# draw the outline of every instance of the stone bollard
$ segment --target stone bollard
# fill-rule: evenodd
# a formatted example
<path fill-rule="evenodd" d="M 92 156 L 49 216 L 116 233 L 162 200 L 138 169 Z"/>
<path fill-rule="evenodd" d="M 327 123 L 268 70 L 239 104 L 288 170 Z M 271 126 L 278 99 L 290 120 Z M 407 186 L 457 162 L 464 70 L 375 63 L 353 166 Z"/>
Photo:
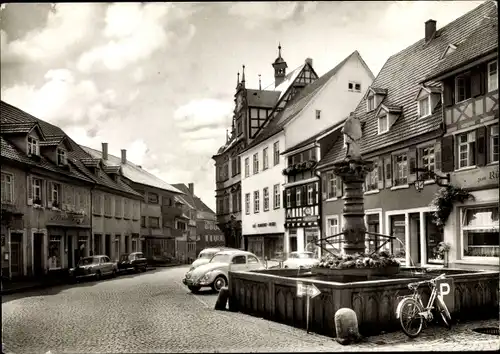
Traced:
<path fill-rule="evenodd" d="M 222 287 L 219 292 L 217 300 L 215 304 L 215 310 L 226 310 L 226 306 L 228 301 L 229 296 L 229 292 L 228 287 Z"/>
<path fill-rule="evenodd" d="M 349 308 L 341 308 L 336 312 L 334 317 L 336 330 L 336 340 L 339 344 L 346 345 L 357 342 L 361 341 L 361 335 L 359 334 L 357 317 L 355 312 Z"/>

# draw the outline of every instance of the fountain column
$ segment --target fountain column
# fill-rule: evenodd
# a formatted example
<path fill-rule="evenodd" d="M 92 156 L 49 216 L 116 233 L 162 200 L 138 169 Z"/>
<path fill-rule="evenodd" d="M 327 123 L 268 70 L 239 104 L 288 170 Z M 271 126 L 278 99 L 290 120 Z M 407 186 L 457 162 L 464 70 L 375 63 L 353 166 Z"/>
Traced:
<path fill-rule="evenodd" d="M 345 219 L 345 224 L 342 230 L 344 233 L 345 240 L 343 247 L 345 254 L 364 253 L 365 249 L 365 238 L 366 228 L 364 218 L 364 198 L 362 186 L 365 180 L 367 174 L 373 170 L 374 166 L 373 162 L 361 160 L 349 159 L 351 160 L 339 162 L 334 164 L 333 170 L 336 175 L 341 178 L 345 188 L 345 199 L 343 211 L 343 215 Z"/>

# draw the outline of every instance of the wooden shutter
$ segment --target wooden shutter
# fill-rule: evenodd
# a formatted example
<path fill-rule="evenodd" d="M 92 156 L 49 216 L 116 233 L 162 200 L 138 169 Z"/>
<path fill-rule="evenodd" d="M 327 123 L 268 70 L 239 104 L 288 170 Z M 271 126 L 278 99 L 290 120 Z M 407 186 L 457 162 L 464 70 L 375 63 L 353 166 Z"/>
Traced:
<path fill-rule="evenodd" d="M 47 205 L 48 207 L 52 207 L 53 197 L 52 189 L 53 187 L 53 182 L 48 181 L 47 184 Z"/>
<path fill-rule="evenodd" d="M 33 183 L 32 176 L 28 175 L 27 178 L 27 205 L 33 205 Z"/>
<path fill-rule="evenodd" d="M 435 171 L 439 173 L 440 172 L 442 168 L 441 163 L 441 144 L 440 142 L 436 142 L 434 146 L 434 157 L 435 167 Z"/>
<path fill-rule="evenodd" d="M 302 201 L 301 205 L 305 206 L 308 205 L 308 200 L 307 196 L 308 188 L 309 185 L 307 184 L 301 186 L 302 188 Z"/>
<path fill-rule="evenodd" d="M 384 157 L 385 173 L 385 184 L 386 188 L 388 188 L 392 187 L 392 156 L 390 155 L 385 158 Z"/>
<path fill-rule="evenodd" d="M 319 183 L 315 182 L 311 184 L 313 189 L 312 194 L 313 205 L 316 204 L 316 196 L 318 192 L 317 188 L 318 184 Z"/>
<path fill-rule="evenodd" d="M 471 96 L 474 97 L 481 95 L 481 85 L 482 87 L 481 73 L 477 67 L 471 71 Z"/>
<path fill-rule="evenodd" d="M 454 169 L 454 152 L 453 135 L 442 138 L 441 145 L 441 168 L 442 172 L 452 172 Z"/>
<path fill-rule="evenodd" d="M 476 135 L 476 145 L 477 143 L 476 152 L 476 162 L 477 166 L 484 166 L 486 163 L 486 127 L 482 126 L 482 127 L 477 128 Z"/>
<path fill-rule="evenodd" d="M 336 176 L 336 197 L 342 197 L 343 193 L 342 188 L 342 180 L 340 176 Z"/>
<path fill-rule="evenodd" d="M 417 166 L 417 153 L 416 148 L 410 148 L 409 152 L 408 153 L 408 184 L 412 183 L 416 181 L 416 177 L 417 175 L 415 170 Z"/>
<path fill-rule="evenodd" d="M 326 200 L 328 198 L 327 195 L 327 179 L 328 173 L 323 172 L 322 174 L 321 172 L 322 187 L 322 191 L 321 189 L 322 195 L 322 200 Z"/>
<path fill-rule="evenodd" d="M 47 182 L 46 180 L 42 180 L 41 187 L 41 193 L 42 205 L 48 205 L 47 200 L 48 200 L 47 195 Z"/>
<path fill-rule="evenodd" d="M 377 162 L 377 166 L 378 184 L 378 189 L 380 190 L 384 188 L 384 172 L 383 174 L 384 167 L 383 162 L 383 158 L 378 158 Z"/>
<path fill-rule="evenodd" d="M 287 194 L 286 190 L 283 190 L 282 199 L 284 200 L 282 201 L 283 205 L 282 203 L 283 208 L 285 208 L 289 207 L 286 203 L 287 199 L 286 198 L 286 194 Z M 245 200 L 245 205 L 246 203 L 246 198 Z"/>
<path fill-rule="evenodd" d="M 450 79 L 443 81 L 443 103 L 445 107 L 447 107 L 453 105 L 453 100 L 454 88 L 453 81 Z"/>
<path fill-rule="evenodd" d="M 296 207 L 296 190 L 293 186 L 291 189 L 290 187 L 291 199 L 290 197 L 291 201 L 291 207 Z"/>

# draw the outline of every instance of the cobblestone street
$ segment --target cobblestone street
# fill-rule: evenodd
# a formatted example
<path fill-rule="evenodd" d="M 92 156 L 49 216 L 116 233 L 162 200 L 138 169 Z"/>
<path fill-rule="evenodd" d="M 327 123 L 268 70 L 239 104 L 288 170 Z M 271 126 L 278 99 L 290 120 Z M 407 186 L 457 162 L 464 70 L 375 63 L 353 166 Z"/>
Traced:
<path fill-rule="evenodd" d="M 67 352 L 89 353 L 160 352 L 215 352 L 314 351 L 463 350 L 490 350 L 499 348 L 498 337 L 478 334 L 471 331 L 473 327 L 498 325 L 498 321 L 486 321 L 458 325 L 452 330 L 427 328 L 420 337 L 412 341 L 399 332 L 368 338 L 365 343 L 349 346 L 341 346 L 330 338 L 308 333 L 302 330 L 237 313 L 213 311 L 217 295 L 210 292 L 193 295 L 180 282 L 188 267 L 159 269 L 143 274 L 123 276 L 99 282 L 89 282 L 71 286 L 62 286 L 15 295 L 3 296 L 2 301 L 3 342 L 6 353 L 46 353 L 49 349 L 52 353 Z"/>

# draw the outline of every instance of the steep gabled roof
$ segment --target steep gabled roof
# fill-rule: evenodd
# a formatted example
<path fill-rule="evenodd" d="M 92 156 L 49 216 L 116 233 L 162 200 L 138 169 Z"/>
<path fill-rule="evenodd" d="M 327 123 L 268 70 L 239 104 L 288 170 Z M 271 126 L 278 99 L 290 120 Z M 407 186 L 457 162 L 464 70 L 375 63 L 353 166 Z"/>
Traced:
<path fill-rule="evenodd" d="M 372 87 L 387 89 L 387 95 L 382 103 L 402 107 L 402 112 L 398 119 L 387 133 L 378 134 L 378 120 L 375 114 L 377 110 L 367 112 L 366 105 L 366 97 L 361 100 L 354 113 L 364 125 L 363 136 L 360 142 L 361 153 L 373 152 L 400 142 L 428 133 L 441 131 L 442 118 L 441 103 L 436 107 L 431 115 L 422 120 L 417 117 L 417 104 L 414 99 L 421 88 L 420 84 L 434 69 L 438 64 L 443 52 L 450 43 L 459 43 L 477 30 L 483 23 L 484 17 L 496 13 L 496 6 L 492 1 L 488 1 L 438 30 L 432 40 L 426 43 L 424 38 L 389 58 L 374 81 Z M 340 160 L 346 155 L 341 141 L 336 143 L 320 162 L 318 168 Z M 434 87 L 439 85 L 434 82 L 429 82 L 428 85 Z"/>
<path fill-rule="evenodd" d="M 283 130 L 286 125 L 296 117 L 321 90 L 338 72 L 351 57 L 356 55 L 359 56 L 359 52 L 355 51 L 348 56 L 332 69 L 319 78 L 302 89 L 288 104 L 282 112 L 280 112 L 276 118 L 270 122 L 268 126 L 259 134 L 257 138 L 250 143 L 243 151 L 246 151 L 256 146 Z"/>
<path fill-rule="evenodd" d="M 183 193 L 171 185 L 152 174 L 135 164 L 129 161 L 124 164 L 121 163 L 121 158 L 108 154 L 107 160 L 103 160 L 104 166 L 121 166 L 122 170 L 123 176 L 136 183 L 141 184 L 175 193 L 183 194 Z M 92 157 L 102 159 L 102 152 L 85 146 L 80 146 L 84 151 Z"/>
<path fill-rule="evenodd" d="M 171 185 L 185 194 L 179 197 L 185 202 L 186 206 L 187 205 L 192 209 L 196 209 L 195 202 L 193 197 L 190 192 L 189 187 L 182 183 L 176 183 L 178 184 L 173 184 Z"/>
<path fill-rule="evenodd" d="M 247 98 L 248 106 L 254 107 L 273 108 L 277 102 L 280 96 L 280 92 L 263 90 L 247 89 Z"/>
<path fill-rule="evenodd" d="M 215 214 L 215 212 L 208 207 L 200 198 L 195 196 L 194 198 L 195 204 L 197 210 L 200 211 L 213 214 L 214 216 Z"/>

